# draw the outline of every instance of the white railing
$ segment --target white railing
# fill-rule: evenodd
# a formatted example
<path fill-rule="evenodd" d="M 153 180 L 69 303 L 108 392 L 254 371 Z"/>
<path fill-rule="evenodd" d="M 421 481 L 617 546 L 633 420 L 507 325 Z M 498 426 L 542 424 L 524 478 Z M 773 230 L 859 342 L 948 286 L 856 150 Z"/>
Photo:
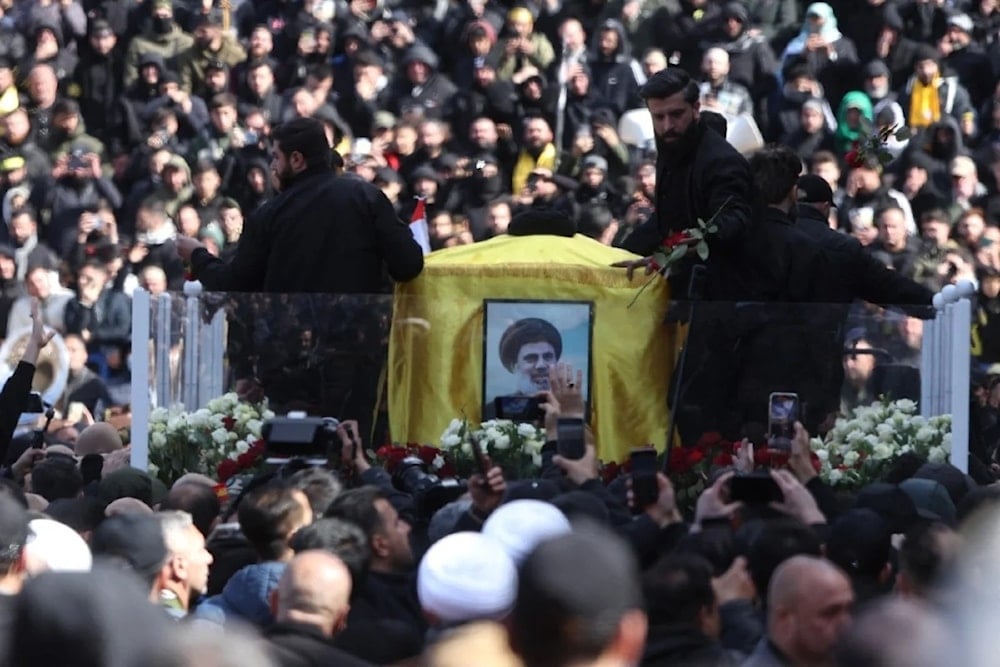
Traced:
<path fill-rule="evenodd" d="M 142 469 L 148 468 L 148 434 L 151 409 L 181 404 L 188 410 L 198 409 L 223 393 L 225 357 L 225 311 L 221 308 L 216 311 L 208 324 L 204 323 L 201 314 L 201 282 L 187 282 L 184 287 L 185 301 L 182 322 L 176 322 L 171 294 L 160 294 L 155 301 L 155 311 L 150 293 L 143 289 L 136 289 L 132 296 L 132 329 L 131 404 L 132 408 L 131 437 L 131 466 Z M 180 374 L 173 372 L 176 351 L 173 333 L 177 329 L 182 334 Z M 151 336 L 151 318 L 155 321 L 155 336 Z"/>
<path fill-rule="evenodd" d="M 968 470 L 971 371 L 971 345 L 972 299 L 976 292 L 975 286 L 969 281 L 964 281 L 948 286 L 934 296 L 933 304 L 937 312 L 935 318 L 925 323 L 922 346 L 921 369 L 921 413 L 925 418 L 949 413 L 952 417 L 951 463 L 964 472 Z"/>

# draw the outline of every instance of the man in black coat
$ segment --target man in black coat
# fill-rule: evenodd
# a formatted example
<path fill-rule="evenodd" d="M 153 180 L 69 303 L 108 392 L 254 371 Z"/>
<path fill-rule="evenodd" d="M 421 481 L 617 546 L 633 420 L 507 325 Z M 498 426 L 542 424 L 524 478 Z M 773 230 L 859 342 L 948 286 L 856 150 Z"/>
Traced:
<path fill-rule="evenodd" d="M 344 627 L 347 617 L 351 587 L 351 577 L 347 567 L 339 558 L 325 551 L 314 550 L 304 552 L 292 559 L 285 570 L 271 601 L 272 612 L 276 620 L 265 632 L 275 663 L 281 667 L 306 667 L 314 665 L 327 665 L 341 667 L 363 667 L 370 664 L 354 657 L 332 645 L 331 640 Z"/>
<path fill-rule="evenodd" d="M 373 185 L 335 175 L 330 166 L 330 148 L 321 122 L 310 118 L 299 118 L 277 127 L 271 135 L 275 143 L 272 170 L 282 192 L 248 218 L 236 255 L 229 264 L 212 256 L 200 242 L 183 236 L 177 240 L 178 251 L 207 290 L 282 293 L 329 293 L 333 294 L 376 293 L 384 291 L 383 265 L 394 280 L 407 281 L 417 276 L 423 268 L 423 256 L 409 229 L 396 215 L 389 200 Z"/>
<path fill-rule="evenodd" d="M 657 146 L 656 214 L 640 225 L 621 243 L 624 248 L 645 258 L 623 264 L 631 271 L 638 267 L 651 267 L 652 255 L 669 235 L 698 227 L 698 220 L 713 221 L 719 231 L 708 238 L 709 256 L 701 261 L 692 247 L 683 261 L 671 269 L 669 279 L 676 313 L 680 302 L 702 298 L 716 303 L 698 305 L 689 331 L 686 363 L 675 371 L 682 374 L 684 389 L 676 419 L 683 442 L 694 442 L 702 433 L 711 430 L 730 431 L 732 398 L 729 394 L 736 342 L 732 335 L 733 302 L 757 298 L 746 244 L 754 229 L 754 184 L 748 163 L 699 112 L 699 85 L 681 68 L 669 68 L 654 75 L 640 91 L 651 114 Z M 696 265 L 703 267 L 704 285 L 700 288 L 693 279 Z"/>

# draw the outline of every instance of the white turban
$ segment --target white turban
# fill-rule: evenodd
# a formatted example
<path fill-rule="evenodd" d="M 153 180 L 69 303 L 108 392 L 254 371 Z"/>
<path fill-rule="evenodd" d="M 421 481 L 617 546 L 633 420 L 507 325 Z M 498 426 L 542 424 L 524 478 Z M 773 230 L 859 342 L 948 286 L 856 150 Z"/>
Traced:
<path fill-rule="evenodd" d="M 569 521 L 563 513 L 552 504 L 536 500 L 525 499 L 510 502 L 502 505 L 492 513 L 483 526 L 482 533 L 499 543 L 510 558 L 518 565 L 531 553 L 538 544 L 548 539 L 572 532 Z"/>
<path fill-rule="evenodd" d="M 43 571 L 66 572 L 86 572 L 91 569 L 92 557 L 89 547 L 78 533 L 66 525 L 50 519 L 34 519 L 29 522 L 30 532 L 25 549 L 29 574 L 36 575 Z"/>
<path fill-rule="evenodd" d="M 445 537 L 434 544 L 425 554 L 418 568 L 417 583 L 418 595 L 422 608 L 445 623 L 454 623 L 478 620 L 499 620 L 506 616 L 513 606 L 517 592 L 517 572 L 513 561 L 497 543 L 480 533 L 460 532 Z"/>

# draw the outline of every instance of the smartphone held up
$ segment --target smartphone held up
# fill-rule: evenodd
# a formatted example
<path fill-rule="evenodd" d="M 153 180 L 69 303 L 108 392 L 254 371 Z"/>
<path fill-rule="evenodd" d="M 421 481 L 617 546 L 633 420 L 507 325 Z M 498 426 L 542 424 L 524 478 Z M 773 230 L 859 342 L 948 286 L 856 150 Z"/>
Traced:
<path fill-rule="evenodd" d="M 770 394 L 768 408 L 768 448 L 789 451 L 795 431 L 795 423 L 800 420 L 800 402 L 797 394 L 789 392 L 776 392 Z"/>

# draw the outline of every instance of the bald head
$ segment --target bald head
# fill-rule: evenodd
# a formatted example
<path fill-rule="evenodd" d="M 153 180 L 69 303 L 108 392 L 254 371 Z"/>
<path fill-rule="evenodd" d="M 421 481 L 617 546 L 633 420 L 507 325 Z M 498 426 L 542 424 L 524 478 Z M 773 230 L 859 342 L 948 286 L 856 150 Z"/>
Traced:
<path fill-rule="evenodd" d="M 728 74 L 730 69 L 730 58 L 728 53 L 723 49 L 716 47 L 708 48 L 703 57 L 702 66 L 702 70 L 708 81 L 716 85 L 722 82 Z"/>
<path fill-rule="evenodd" d="M 795 556 L 780 564 L 771 580 L 768 595 L 769 614 L 768 635 L 772 642 L 796 663 L 816 664 L 827 660 L 838 637 L 850 622 L 850 614 L 854 599 L 851 583 L 847 576 L 833 564 L 823 559 L 811 556 Z"/>
<path fill-rule="evenodd" d="M 77 456 L 85 456 L 89 454 L 106 454 L 123 448 L 123 442 L 117 430 L 111 425 L 105 422 L 100 422 L 91 425 L 84 429 L 80 435 L 75 446 L 75 452 Z"/>
<path fill-rule="evenodd" d="M 326 551 L 310 550 L 299 553 L 289 563 L 272 598 L 273 611 L 277 621 L 292 621 L 316 626 L 327 636 L 331 637 L 343 627 L 349 608 L 348 602 L 351 592 L 351 577 L 347 566 L 337 557 Z"/>

